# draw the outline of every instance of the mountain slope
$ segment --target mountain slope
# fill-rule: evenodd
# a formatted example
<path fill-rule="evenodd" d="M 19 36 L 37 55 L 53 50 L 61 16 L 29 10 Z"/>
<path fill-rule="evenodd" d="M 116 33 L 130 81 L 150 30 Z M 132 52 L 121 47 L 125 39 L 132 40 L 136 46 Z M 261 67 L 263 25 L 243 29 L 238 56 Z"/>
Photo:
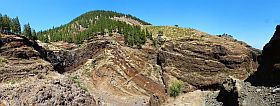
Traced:
<path fill-rule="evenodd" d="M 39 41 L 40 40 L 44 42 L 50 42 L 63 41 L 68 42 L 81 43 L 85 40 L 92 38 L 93 36 L 100 35 L 110 35 L 113 33 L 119 33 L 125 36 L 125 41 L 128 45 L 132 46 L 136 45 L 139 46 L 145 43 L 146 39 L 146 36 L 151 36 L 146 31 L 141 29 L 141 25 L 150 25 L 150 24 L 137 18 L 133 16 L 114 12 L 110 11 L 92 11 L 84 14 L 72 20 L 70 23 L 44 31 L 42 31 L 38 32 L 39 37 Z M 132 24 L 135 23 L 137 24 Z"/>

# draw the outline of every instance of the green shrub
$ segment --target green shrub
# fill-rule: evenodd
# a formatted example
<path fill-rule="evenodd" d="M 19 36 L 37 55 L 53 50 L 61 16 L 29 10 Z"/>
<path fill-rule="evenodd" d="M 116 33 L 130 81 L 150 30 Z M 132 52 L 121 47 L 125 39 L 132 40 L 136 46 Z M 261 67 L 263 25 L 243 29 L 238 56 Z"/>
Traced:
<path fill-rule="evenodd" d="M 7 59 L 0 57 L 0 64 L 1 66 L 7 63 Z"/>
<path fill-rule="evenodd" d="M 180 94 L 182 87 L 182 82 L 178 80 L 173 80 L 175 81 L 172 81 L 169 87 L 170 95 L 172 97 L 176 97 Z"/>

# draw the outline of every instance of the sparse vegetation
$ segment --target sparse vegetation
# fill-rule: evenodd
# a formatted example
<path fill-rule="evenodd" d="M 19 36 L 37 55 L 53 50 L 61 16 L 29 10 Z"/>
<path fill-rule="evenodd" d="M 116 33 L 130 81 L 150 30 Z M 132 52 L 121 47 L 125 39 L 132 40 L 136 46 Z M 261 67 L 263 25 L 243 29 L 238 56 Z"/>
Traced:
<path fill-rule="evenodd" d="M 179 96 L 180 93 L 182 88 L 182 82 L 179 80 L 175 80 L 171 81 L 171 83 L 169 87 L 170 96 L 172 97 L 176 97 Z"/>
<path fill-rule="evenodd" d="M 195 29 L 189 28 L 181 28 L 174 26 L 146 26 L 143 28 L 147 29 L 155 38 L 159 33 L 160 30 L 164 35 L 166 37 L 170 38 L 175 39 L 183 37 L 190 37 L 196 33 L 200 31 L 196 31 Z"/>
<path fill-rule="evenodd" d="M 23 80 L 21 79 L 23 78 L 14 78 L 10 80 L 9 79 L 8 83 L 13 84 L 15 84 Z"/>
<path fill-rule="evenodd" d="M 223 33 L 225 34 L 219 35 L 216 36 L 223 37 L 233 38 L 233 36 L 229 34 Z"/>
<path fill-rule="evenodd" d="M 85 71 L 82 72 L 82 74 L 88 76 L 86 77 L 91 77 L 91 70 L 87 68 L 83 70 Z"/>
<path fill-rule="evenodd" d="M 242 41 L 240 41 L 234 38 L 233 35 L 227 34 L 225 33 L 221 35 L 216 35 L 219 37 L 224 37 L 238 43 L 245 46 L 249 48 L 253 48 L 251 46 L 246 43 Z"/>
<path fill-rule="evenodd" d="M 74 76 L 70 76 L 70 79 L 79 86 L 82 90 L 87 91 L 88 91 L 86 87 L 82 86 L 81 82 L 78 76 L 76 75 Z"/>
<path fill-rule="evenodd" d="M 3 66 L 6 62 L 7 64 L 7 59 L 6 59 L 2 57 L 0 57 L 0 66 Z"/>

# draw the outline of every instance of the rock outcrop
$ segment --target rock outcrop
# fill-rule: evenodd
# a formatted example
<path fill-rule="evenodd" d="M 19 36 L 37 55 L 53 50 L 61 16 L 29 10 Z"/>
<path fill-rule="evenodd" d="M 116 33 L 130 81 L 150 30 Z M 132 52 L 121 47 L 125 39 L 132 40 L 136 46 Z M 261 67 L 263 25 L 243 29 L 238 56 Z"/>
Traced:
<path fill-rule="evenodd" d="M 49 63 L 48 62 L 41 59 L 28 59 L 10 58 L 0 57 L 0 82 L 12 81 L 12 82 L 30 77 L 38 75 L 47 73 L 49 71 L 53 71 L 53 66 Z"/>
<path fill-rule="evenodd" d="M 25 41 L 26 38 L 20 36 L 14 35 L 0 35 L 0 82 L 12 81 L 12 82 L 33 76 L 46 73 L 53 70 L 53 66 L 47 61 L 41 58 L 41 57 L 40 53 L 31 46 L 31 41 Z"/>
<path fill-rule="evenodd" d="M 280 66 L 279 68 L 280 60 L 280 49 L 279 51 L 280 43 L 280 25 L 276 25 L 276 30 L 273 36 L 269 42 L 265 45 L 262 51 L 262 55 L 258 56 L 258 60 L 260 64 L 255 73 L 254 73 L 248 78 L 244 81 L 236 79 L 231 79 L 223 83 L 225 83 L 231 86 L 223 86 L 222 89 L 219 94 L 218 99 L 221 102 L 223 102 L 223 104 L 228 105 L 232 104 L 232 101 L 235 101 L 236 105 L 249 106 L 253 105 L 252 104 L 256 105 L 267 106 L 278 106 L 280 102 L 280 94 L 279 90 L 280 78 L 279 79 L 280 73 Z"/>
<path fill-rule="evenodd" d="M 260 65 L 257 72 L 249 78 L 246 80 L 249 81 L 253 84 L 252 85 L 274 86 L 279 85 L 280 83 L 280 48 L 279 50 L 280 44 L 280 25 L 277 25 L 276 30 L 273 36 L 269 42 L 265 45 L 262 51 L 262 55 L 260 57 Z"/>
<path fill-rule="evenodd" d="M 108 42 L 105 40 L 97 40 L 86 44 L 79 48 L 71 50 L 60 51 L 54 52 L 48 51 L 46 56 L 49 61 L 49 62 L 53 64 L 55 70 L 61 73 L 73 70 L 74 69 L 81 65 L 83 65 L 88 59 L 92 58 L 92 56 L 98 52 L 103 50 L 109 42 Z"/>
<path fill-rule="evenodd" d="M 38 52 L 30 46 L 28 45 L 32 43 L 30 41 L 26 41 L 25 42 L 26 38 L 22 36 L 12 35 L 4 35 L 0 34 L 0 56 L 2 56 L 18 58 L 26 59 L 34 57 L 39 57 L 40 55 L 40 53 Z"/>
<path fill-rule="evenodd" d="M 227 38 L 215 36 L 204 35 L 198 36 L 193 37 L 186 37 L 182 39 L 176 40 L 170 40 L 165 42 L 161 47 L 159 51 L 159 58 L 158 62 L 162 67 L 167 82 L 170 77 L 174 77 L 181 80 L 185 82 L 186 87 L 185 91 L 188 92 L 197 89 L 213 89 L 211 90 L 219 89 L 218 86 L 222 84 L 230 75 L 243 80 L 247 78 L 251 73 L 255 72 L 258 65 L 257 58 L 258 52 L 239 43 L 233 40 L 228 40 Z"/>
<path fill-rule="evenodd" d="M 89 59 L 93 56 L 92 55 L 105 48 L 106 44 L 110 43 L 105 40 L 100 40 L 94 41 L 87 43 L 81 47 L 76 49 L 70 50 L 66 50 L 54 51 L 48 50 L 40 46 L 37 42 L 29 40 L 29 39 L 23 36 L 19 35 L 1 35 L 0 44 L 0 56 L 12 57 L 17 58 L 25 59 L 36 58 L 40 58 L 51 63 L 55 70 L 61 73 L 72 70 L 73 69 L 83 64 Z"/>
<path fill-rule="evenodd" d="M 59 59 L 59 55 L 53 54 L 56 52 L 46 50 L 38 45 L 36 42 L 30 40 L 23 36 L 17 35 L 4 35 L 0 34 L 0 105 L 7 106 L 15 106 L 38 105 L 64 105 L 73 106 L 81 105 L 92 106 L 96 105 L 95 99 L 91 94 L 81 87 L 80 81 L 75 81 L 65 75 L 61 75 L 54 70 L 55 64 L 50 62 Z"/>
<path fill-rule="evenodd" d="M 239 106 L 237 105 L 246 106 L 250 106 L 254 105 L 259 106 L 279 106 L 280 104 L 280 95 L 279 84 L 280 80 L 279 76 L 280 74 L 278 65 L 280 60 L 279 56 L 280 50 L 279 51 L 280 43 L 280 26 L 278 25 L 274 34 L 270 41 L 264 47 L 262 51 L 262 56 L 261 54 L 258 58 L 260 64 L 256 72 L 254 73 L 248 78 L 245 81 L 237 79 L 232 77 L 227 80 L 223 83 L 223 86 L 221 86 L 219 94 L 217 97 L 217 101 L 214 100 L 214 103 L 221 103 L 222 105 L 231 106 Z"/>
<path fill-rule="evenodd" d="M 141 49 L 135 49 L 125 46 L 123 41 L 123 37 L 119 35 L 115 35 L 110 37 L 104 37 L 102 40 L 112 42 L 104 48 L 93 54 L 92 59 L 90 59 L 75 72 L 74 71 L 73 75 L 78 75 L 82 78 L 87 78 L 92 79 L 88 82 L 85 82 L 87 86 L 90 86 L 92 93 L 98 98 L 97 101 L 100 105 L 119 105 L 123 106 L 138 105 L 147 105 L 151 104 L 154 105 L 158 105 L 164 102 L 165 98 L 167 97 L 164 84 L 162 80 L 162 74 L 160 66 L 156 65 L 156 60 L 157 54 L 155 50 L 149 46 L 145 46 Z"/>

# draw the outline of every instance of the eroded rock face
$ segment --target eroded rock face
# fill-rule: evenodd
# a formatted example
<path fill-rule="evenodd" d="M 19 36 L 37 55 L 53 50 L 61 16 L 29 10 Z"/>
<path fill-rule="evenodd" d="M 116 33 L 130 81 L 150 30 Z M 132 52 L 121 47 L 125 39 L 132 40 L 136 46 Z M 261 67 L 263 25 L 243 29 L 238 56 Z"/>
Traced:
<path fill-rule="evenodd" d="M 105 40 L 100 40 L 94 41 L 87 43 L 81 47 L 76 49 L 70 50 L 65 50 L 55 51 L 47 50 L 39 45 L 36 41 L 32 41 L 23 36 L 19 35 L 1 35 L 0 38 L 0 56 L 12 57 L 17 58 L 27 59 L 34 58 L 40 58 L 51 63 L 55 70 L 61 73 L 72 70 L 73 69 L 83 64 L 89 59 L 93 56 L 92 55 L 105 48 L 106 44 L 110 43 Z"/>
<path fill-rule="evenodd" d="M 104 37 L 96 38 L 92 41 L 88 41 L 80 47 L 72 50 L 67 50 L 53 51 L 47 50 L 40 46 L 35 42 L 30 41 L 23 36 L 6 35 L 3 37 L 9 37 L 10 40 L 3 38 L 5 42 L 2 42 L 1 49 L 1 56 L 5 56 L 5 66 L 0 68 L 0 72 L 2 73 L 0 80 L 6 80 L 9 82 L 17 83 L 11 78 L 25 78 L 40 76 L 40 74 L 47 74 L 51 71 L 56 71 L 62 74 L 67 71 L 74 72 L 73 76 L 78 76 L 74 73 L 78 70 L 84 71 L 87 70 L 87 76 L 90 76 L 93 80 L 86 85 L 95 85 L 87 87 L 96 89 L 91 91 L 97 98 L 97 104 L 102 105 L 108 104 L 115 105 L 113 104 L 128 105 L 148 105 L 150 100 L 154 101 L 155 99 L 148 98 L 152 95 L 157 96 L 157 102 L 152 102 L 159 104 L 163 102 L 166 96 L 162 78 L 162 73 L 160 66 L 156 65 L 157 52 L 150 46 L 141 50 L 137 49 L 133 49 L 124 45 L 123 41 L 123 37 L 119 35 L 114 37 Z M 22 103 L 34 103 L 40 105 L 45 105 L 62 104 L 59 102 L 54 102 L 55 99 L 49 98 L 38 99 L 38 101 L 30 101 L 29 99 L 21 96 L 28 94 L 25 92 L 21 92 L 21 90 L 26 91 L 26 87 L 34 88 L 36 92 L 36 87 L 31 82 L 30 86 L 21 86 L 15 89 L 0 89 L 6 92 L 4 96 L 6 95 L 15 97 L 20 96 L 22 100 L 19 105 L 26 105 Z M 12 51 L 10 52 L 4 52 L 9 48 L 18 49 L 22 46 L 28 48 L 33 52 L 38 54 L 36 56 L 30 55 L 26 55 L 27 58 L 22 58 L 16 55 L 14 56 L 10 55 Z M 45 95 L 46 93 L 55 92 L 57 88 L 64 88 L 62 87 L 50 86 L 45 93 L 45 91 L 32 95 Z M 67 98 L 68 93 L 57 91 L 56 93 L 63 95 L 46 94 L 53 97 L 60 96 Z M 11 41 L 16 39 L 19 38 L 18 42 L 19 46 L 8 46 L 13 44 L 7 41 Z M 87 69 L 83 69 L 85 63 L 92 59 L 93 59 Z M 22 53 L 29 53 L 27 49 L 22 49 Z M 8 92 L 18 92 L 18 94 L 14 95 Z M 66 83 L 65 86 L 71 86 L 71 83 Z M 88 78 L 85 76 L 79 76 L 79 78 Z M 7 58 L 6 57 L 12 57 L 17 60 Z M 81 83 L 86 79 L 80 79 Z M 93 98 L 86 98 L 86 100 L 90 100 Z M 76 94 L 83 94 L 81 91 Z M 51 85 L 53 84 L 46 83 L 46 85 Z M 76 104 L 68 104 L 72 106 Z M 45 82 L 42 86 L 44 86 Z"/>
<path fill-rule="evenodd" d="M 71 66 L 77 66 L 77 64 L 83 64 L 82 58 L 86 58 L 91 56 L 91 54 L 85 55 L 86 57 L 82 56 L 79 58 L 72 58 L 80 61 L 72 61 L 72 65 L 65 64 L 65 61 L 71 61 L 73 60 L 67 58 L 62 61 L 57 61 L 64 59 L 59 57 L 60 55 L 55 54 L 56 52 L 46 50 L 40 46 L 35 42 L 30 40 L 23 36 L 19 35 L 0 35 L 0 105 L 7 106 L 15 106 L 40 105 L 38 106 L 47 105 L 58 105 L 81 106 L 79 105 L 91 106 L 96 104 L 93 96 L 85 90 L 81 88 L 79 81 L 76 82 L 65 76 L 57 73 L 54 69 L 56 62 L 63 64 L 63 68 L 67 68 Z M 63 56 L 71 56 L 71 54 L 63 54 Z M 92 53 L 86 51 L 84 52 L 78 52 L 81 53 Z"/>
<path fill-rule="evenodd" d="M 109 42 L 105 41 L 94 41 L 89 43 L 88 43 L 79 48 L 67 51 L 66 51 L 48 52 L 47 57 L 47 58 L 53 65 L 55 69 L 56 70 L 61 73 L 68 71 L 70 71 L 79 66 L 82 65 L 96 53 L 103 50 Z"/>
<path fill-rule="evenodd" d="M 32 42 L 21 36 L 17 35 L 4 35 L 0 34 L 0 82 L 12 81 L 12 82 L 37 75 L 46 73 L 49 71 L 53 71 L 53 67 L 49 62 L 42 59 L 40 53 L 34 49 L 31 45 L 32 45 Z"/>
<path fill-rule="evenodd" d="M 0 56 L 4 56 L 17 58 L 28 59 L 34 57 L 39 57 L 40 55 L 39 53 L 30 46 L 29 46 L 25 43 L 32 43 L 30 42 L 24 42 L 24 38 L 14 35 L 1 35 L 0 33 Z"/>
<path fill-rule="evenodd" d="M 115 44 L 110 44 L 104 49 L 94 54 L 92 59 L 86 63 L 86 68 L 82 69 L 76 72 L 85 73 L 84 70 L 88 70 L 87 73 L 91 78 L 94 85 L 94 90 L 93 91 L 97 98 L 101 98 L 97 100 L 99 104 L 104 105 L 118 105 L 122 106 L 141 105 L 145 106 L 150 104 L 155 105 L 159 105 L 164 102 L 165 98 L 166 98 L 165 87 L 161 78 L 162 74 L 160 67 L 156 65 L 156 59 L 157 55 L 155 50 L 152 48 L 135 49 L 128 47 L 124 46 L 123 42 L 114 39 L 116 38 L 112 36 L 111 40 L 115 40 Z"/>
<path fill-rule="evenodd" d="M 53 68 L 51 64 L 41 59 L 24 59 L 12 58 L 0 57 L 0 61 L 4 61 L 5 62 L 0 62 L 0 82 L 15 81 L 38 75 L 47 73 L 49 71 L 53 71 Z"/>
<path fill-rule="evenodd" d="M 245 79 L 251 74 L 249 73 L 255 72 L 258 65 L 257 60 L 257 52 L 247 47 L 236 42 L 227 40 L 216 36 L 209 36 L 205 37 L 201 36 L 203 37 L 199 39 L 184 39 L 172 41 L 168 41 L 163 44 L 159 53 L 159 63 L 162 67 L 164 72 L 167 76 L 172 76 L 185 82 L 185 85 L 187 85 L 186 92 L 190 90 L 191 86 L 202 89 L 217 89 L 218 85 L 222 84 L 228 76 L 233 76 L 240 79 Z"/>
<path fill-rule="evenodd" d="M 257 72 L 249 78 L 248 79 L 252 84 L 253 85 L 258 85 L 271 86 L 275 86 L 280 84 L 280 54 L 280 48 L 279 50 L 280 44 L 280 25 L 277 25 L 276 30 L 273 36 L 269 42 L 264 47 L 262 51 L 261 59 L 260 60 L 260 65 Z"/>

